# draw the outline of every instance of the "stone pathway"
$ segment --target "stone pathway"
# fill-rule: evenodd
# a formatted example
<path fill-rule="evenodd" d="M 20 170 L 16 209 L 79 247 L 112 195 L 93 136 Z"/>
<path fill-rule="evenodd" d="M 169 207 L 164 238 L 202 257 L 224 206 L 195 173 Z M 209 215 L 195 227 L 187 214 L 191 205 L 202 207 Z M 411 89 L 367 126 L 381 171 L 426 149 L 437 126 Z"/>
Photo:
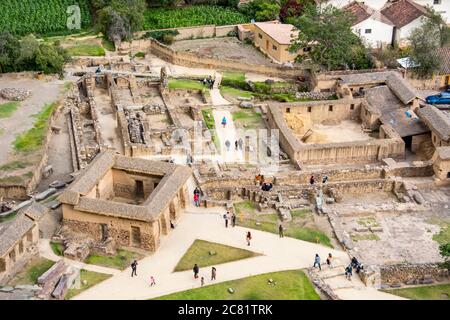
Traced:
<path fill-rule="evenodd" d="M 57 262 L 62 259 L 68 264 L 77 268 L 95 272 L 109 274 L 116 275 L 121 273 L 121 271 L 116 269 L 99 266 L 76 261 L 59 256 L 55 254 L 51 248 L 49 239 L 39 239 L 39 252 L 40 256 L 46 259 Z"/>
<path fill-rule="evenodd" d="M 215 109 L 213 111 L 213 115 L 215 122 L 216 132 L 219 138 L 221 148 L 220 153 L 222 162 L 244 162 L 244 156 L 242 150 L 235 150 L 235 142 L 238 138 L 232 115 L 230 111 L 226 110 Z M 221 123 L 224 116 L 227 120 L 227 123 L 225 129 Z M 225 144 L 227 140 L 230 142 L 230 148 L 228 152 Z"/>
<path fill-rule="evenodd" d="M 137 272 L 138 276 L 131 278 L 131 272 L 129 268 L 122 272 L 115 274 L 109 279 L 85 291 L 74 298 L 78 300 L 89 299 L 148 299 L 184 290 L 200 287 L 200 281 L 194 279 L 191 270 L 180 272 L 173 272 L 173 270 L 190 245 L 197 239 L 205 240 L 254 251 L 261 254 L 261 256 L 223 264 L 217 266 L 217 281 L 210 282 L 210 267 L 200 269 L 200 276 L 204 276 L 208 285 L 265 273 L 311 267 L 316 253 L 325 258 L 330 251 L 337 261 L 344 261 L 343 265 L 349 262 L 348 256 L 345 252 L 328 248 L 323 246 L 290 238 L 280 238 L 274 234 L 252 230 L 253 239 L 250 247 L 246 245 L 245 236 L 247 228 L 238 227 L 225 229 L 222 217 L 224 208 L 216 208 L 213 213 L 211 209 L 205 213 L 204 209 L 191 207 L 181 218 L 175 230 L 161 239 L 161 246 L 156 253 L 143 259 L 139 263 Z M 394 299 L 398 297 L 369 288 L 356 286 L 356 281 L 349 287 L 349 281 L 337 279 L 339 283 L 345 281 L 346 286 L 339 294 L 342 298 L 355 299 Z M 155 277 L 157 285 L 153 287 L 148 286 L 150 275 Z"/>

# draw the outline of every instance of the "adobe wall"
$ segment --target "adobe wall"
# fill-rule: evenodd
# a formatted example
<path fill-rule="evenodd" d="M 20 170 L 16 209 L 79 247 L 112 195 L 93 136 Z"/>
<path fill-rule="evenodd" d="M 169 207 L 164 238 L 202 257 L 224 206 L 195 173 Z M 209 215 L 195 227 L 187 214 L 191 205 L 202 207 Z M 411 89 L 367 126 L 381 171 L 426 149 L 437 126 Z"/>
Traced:
<path fill-rule="evenodd" d="M 158 222 L 147 222 L 132 220 L 116 217 L 99 215 L 76 210 L 71 206 L 63 203 L 63 224 L 68 227 L 71 231 L 89 235 L 94 241 L 102 241 L 102 224 L 106 224 L 108 227 L 109 236 L 115 240 L 116 244 L 122 247 L 129 247 L 133 246 L 131 239 L 131 227 L 137 227 L 140 229 L 141 239 L 141 248 L 153 252 L 159 247 L 160 239 L 159 225 Z"/>
<path fill-rule="evenodd" d="M 37 252 L 37 244 L 39 240 L 39 229 L 37 223 L 33 228 L 22 237 L 15 242 L 15 243 L 4 255 L 0 257 L 0 286 L 6 284 L 17 272 L 23 268 L 26 264 Z"/>

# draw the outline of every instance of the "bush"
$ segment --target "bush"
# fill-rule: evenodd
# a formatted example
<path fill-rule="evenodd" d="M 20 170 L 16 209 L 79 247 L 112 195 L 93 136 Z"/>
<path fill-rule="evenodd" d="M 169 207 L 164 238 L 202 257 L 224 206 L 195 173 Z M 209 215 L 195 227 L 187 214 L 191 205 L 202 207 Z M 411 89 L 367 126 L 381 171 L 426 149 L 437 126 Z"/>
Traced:
<path fill-rule="evenodd" d="M 158 41 L 168 45 L 172 44 L 174 41 L 175 36 L 176 36 L 180 33 L 176 30 L 163 30 L 161 31 L 153 31 L 145 33 L 146 34 L 142 37 L 145 38 L 152 38 Z"/>

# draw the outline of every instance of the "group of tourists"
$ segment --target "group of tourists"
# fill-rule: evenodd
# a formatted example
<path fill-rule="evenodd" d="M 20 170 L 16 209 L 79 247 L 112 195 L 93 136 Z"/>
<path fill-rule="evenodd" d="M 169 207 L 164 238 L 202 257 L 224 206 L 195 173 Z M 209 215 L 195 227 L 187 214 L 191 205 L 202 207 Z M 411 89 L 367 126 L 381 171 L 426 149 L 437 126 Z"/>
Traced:
<path fill-rule="evenodd" d="M 240 137 L 238 141 L 237 139 L 234 144 L 235 144 L 235 151 L 242 150 L 243 146 L 243 141 Z M 231 147 L 231 143 L 228 139 L 227 141 L 226 139 L 225 144 L 227 151 L 230 151 Z"/>
<path fill-rule="evenodd" d="M 199 277 L 200 269 L 198 265 L 199 264 L 194 264 L 193 271 L 194 275 L 194 279 L 198 279 Z M 217 280 L 216 279 L 217 269 L 214 267 L 212 267 L 211 270 L 211 281 Z M 205 278 L 203 277 L 204 276 L 200 277 L 201 286 L 204 286 L 205 282 Z"/>
<path fill-rule="evenodd" d="M 224 216 L 223 216 L 225 223 L 225 227 L 228 228 L 229 222 L 230 220 L 231 222 L 231 226 L 234 227 L 236 226 L 236 216 L 234 212 L 230 214 L 230 213 L 228 210 Z"/>
<path fill-rule="evenodd" d="M 319 270 L 323 270 L 321 268 L 321 259 L 319 255 L 317 254 L 316 253 L 314 260 L 313 268 L 314 267 L 315 269 L 316 265 L 319 269 Z M 331 253 L 329 253 L 326 260 L 326 263 L 331 270 L 333 267 L 333 257 Z"/>
<path fill-rule="evenodd" d="M 193 194 L 194 192 L 193 200 L 194 198 L 194 204 L 196 207 L 200 207 L 200 198 L 201 192 L 199 188 L 197 187 L 195 188 Z"/>
<path fill-rule="evenodd" d="M 315 179 L 314 175 L 311 175 L 310 179 L 309 180 L 310 185 L 314 185 L 315 183 Z M 322 177 L 322 184 L 326 184 L 328 181 L 328 175 L 327 177 L 326 175 Z"/>
<path fill-rule="evenodd" d="M 211 75 L 209 76 L 207 77 L 209 78 L 205 78 L 202 80 L 202 84 L 209 87 L 210 89 L 214 89 L 213 88 L 215 82 L 214 78 L 213 80 Z"/>

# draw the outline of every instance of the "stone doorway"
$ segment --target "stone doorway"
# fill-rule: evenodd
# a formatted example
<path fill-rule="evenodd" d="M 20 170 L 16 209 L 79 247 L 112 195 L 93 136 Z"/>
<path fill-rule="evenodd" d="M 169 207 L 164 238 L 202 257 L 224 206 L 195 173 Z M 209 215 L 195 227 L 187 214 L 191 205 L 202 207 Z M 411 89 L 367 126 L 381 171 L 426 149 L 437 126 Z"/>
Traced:
<path fill-rule="evenodd" d="M 141 245 L 141 235 L 140 228 L 138 227 L 131 227 L 131 245 L 134 247 L 140 247 Z"/>

